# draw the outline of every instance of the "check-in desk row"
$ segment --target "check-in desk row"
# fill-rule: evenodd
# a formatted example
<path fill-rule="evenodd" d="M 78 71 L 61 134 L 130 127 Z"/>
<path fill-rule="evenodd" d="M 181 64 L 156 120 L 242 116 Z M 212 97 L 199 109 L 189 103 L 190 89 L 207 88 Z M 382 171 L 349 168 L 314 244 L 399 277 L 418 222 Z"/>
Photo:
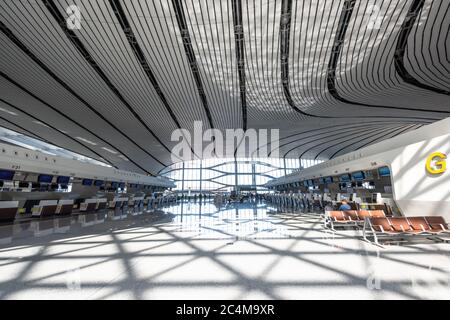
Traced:
<path fill-rule="evenodd" d="M 97 198 L 73 200 L 74 199 L 48 200 L 30 200 L 25 203 L 25 207 L 21 209 L 28 213 L 33 217 L 49 217 L 55 215 L 69 215 L 73 213 L 74 209 L 78 209 L 78 212 L 83 213 L 95 212 L 106 209 L 114 210 L 117 209 L 122 209 L 126 207 L 131 208 L 141 208 L 139 207 L 153 208 L 176 201 L 176 197 L 172 196 L 162 197 L 157 198 L 141 196 L 126 196 L 117 196 L 109 198 Z M 0 201 L 0 223 L 13 222 L 19 209 L 19 201 Z"/>
<path fill-rule="evenodd" d="M 280 207 L 289 208 L 296 210 L 302 210 L 311 211 L 323 209 L 324 205 L 324 201 L 320 199 L 315 199 L 305 194 L 295 193 L 293 194 L 270 194 L 265 196 L 266 201 Z"/>
<path fill-rule="evenodd" d="M 138 216 L 144 216 L 146 224 L 150 220 L 154 219 L 156 221 L 164 215 L 163 211 L 127 210 L 107 210 L 89 213 L 81 213 L 76 215 L 60 216 L 55 216 L 51 219 L 27 219 L 21 220 L 16 223 L 0 224 L 0 245 L 6 245 L 12 243 L 14 239 L 22 239 L 28 237 L 44 237 L 52 235 L 65 234 L 70 232 L 79 233 L 81 229 L 92 227 L 100 228 L 100 230 L 110 230 L 111 225 L 107 223 L 115 222 L 114 223 L 122 221 L 126 223 L 127 219 L 134 219 Z"/>

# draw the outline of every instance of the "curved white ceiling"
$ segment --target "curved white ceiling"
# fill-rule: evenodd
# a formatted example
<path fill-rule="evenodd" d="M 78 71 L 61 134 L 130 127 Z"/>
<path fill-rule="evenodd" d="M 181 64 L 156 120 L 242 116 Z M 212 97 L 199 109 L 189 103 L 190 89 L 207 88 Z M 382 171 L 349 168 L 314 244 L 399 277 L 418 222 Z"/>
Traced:
<path fill-rule="evenodd" d="M 103 159 L 121 169 L 155 174 L 165 166 L 171 164 L 170 151 L 175 142 L 170 141 L 172 131 L 177 128 L 193 129 L 194 120 L 202 120 L 205 128 L 280 128 L 280 156 L 328 159 L 450 116 L 450 3 L 446 0 L 338 0 L 322 1 L 304 0 L 255 1 L 227 0 L 219 1 L 197 0 L 106 0 L 92 1 L 56 0 L 16 1 L 0 0 L 0 125 L 96 159 Z M 78 5 L 82 14 L 81 30 L 69 30 L 66 24 L 66 8 L 72 4 Z"/>

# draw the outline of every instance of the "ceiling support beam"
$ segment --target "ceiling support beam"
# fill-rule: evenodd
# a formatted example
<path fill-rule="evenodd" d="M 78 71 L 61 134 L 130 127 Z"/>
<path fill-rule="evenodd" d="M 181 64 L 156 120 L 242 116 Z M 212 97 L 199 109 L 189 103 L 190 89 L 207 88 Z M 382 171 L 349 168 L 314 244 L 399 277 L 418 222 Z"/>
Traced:
<path fill-rule="evenodd" d="M 24 114 L 34 120 L 43 124 L 49 128 L 55 131 L 71 140 L 85 148 L 100 158 L 95 160 L 97 160 L 105 162 L 114 167 L 117 167 L 113 164 L 103 156 L 98 153 L 86 144 L 76 139 L 70 135 L 55 127 L 47 121 L 40 119 L 36 117 L 24 110 L 1 98 L 0 97 L 0 102 L 4 103 L 10 107 Z M 45 142 L 51 144 L 70 151 L 69 149 L 61 147 L 56 144 L 45 139 L 40 138 Z M 25 129 L 14 123 L 11 123 L 28 133 L 31 131 Z M 7 76 L 0 72 L 0 76 L 1 76 L 8 80 Z M 79 152 L 72 151 L 72 152 L 79 153 Z M 35 135 L 37 133 L 32 133 Z M 6 119 L 3 120 L 7 121 Z"/>
<path fill-rule="evenodd" d="M 110 4 L 117 19 L 122 29 L 126 36 L 126 38 L 135 55 L 146 75 L 156 92 L 162 103 L 179 129 L 183 129 L 182 128 L 178 120 L 167 99 L 162 91 L 156 78 L 149 64 L 141 47 L 138 42 L 120 2 L 120 0 L 109 0 Z M 195 152 L 190 145 L 193 155 Z"/>
<path fill-rule="evenodd" d="M 67 37 L 78 51 L 80 54 L 101 78 L 109 88 L 139 122 L 156 140 L 163 147 L 169 152 L 171 152 L 170 150 L 151 129 L 148 125 L 140 116 L 123 96 L 106 75 L 89 52 L 74 31 L 68 28 L 64 16 L 59 11 L 54 1 L 55 0 L 42 0 L 45 6 L 61 28 Z M 141 147 L 140 149 L 144 151 L 151 157 L 163 165 L 157 158 Z"/>
<path fill-rule="evenodd" d="M 242 0 L 232 0 L 233 25 L 234 27 L 235 45 L 236 49 L 235 49 L 238 72 L 239 83 L 241 104 L 242 111 L 243 125 L 243 130 L 246 131 L 247 129 L 247 112 L 246 89 L 245 60 L 245 47 L 243 27 L 242 10 Z"/>
<path fill-rule="evenodd" d="M 364 107 L 403 110 L 418 112 L 436 113 L 445 114 L 450 114 L 450 111 L 425 109 L 419 108 L 413 108 L 390 106 L 385 106 L 375 105 L 351 101 L 341 96 L 336 87 L 336 71 L 344 43 L 345 37 L 356 2 L 356 0 L 345 0 L 341 13 L 332 50 L 330 57 L 327 73 L 327 87 L 330 94 L 337 100 L 348 104 L 362 106 Z M 418 119 L 437 120 L 439 119 L 416 117 Z"/>
<path fill-rule="evenodd" d="M 68 85 L 61 79 L 22 43 L 4 23 L 0 21 L 0 30 L 18 47 L 31 59 L 53 79 L 85 105 L 98 116 L 134 144 L 134 141 L 123 133 L 99 113 L 96 109 L 91 106 L 82 98 Z M 129 159 L 132 163 L 145 172 L 151 174 L 147 169 L 145 169 L 136 163 L 127 155 L 118 148 L 105 140 L 83 125 L 72 119 L 58 109 L 46 102 L 12 79 L 7 75 L 0 71 L 0 76 L 1 76 L 19 88 L 26 93 L 52 110 L 68 120 L 97 138 L 99 140 L 117 150 Z M 164 166 L 166 164 L 160 163 Z"/>
<path fill-rule="evenodd" d="M 208 103 L 203 84 L 201 77 L 197 60 L 193 49 L 192 42 L 187 24 L 183 6 L 183 0 L 172 0 L 173 9 L 174 9 L 178 26 L 181 34 L 184 50 L 190 66 L 197 88 L 200 98 L 209 122 L 210 127 L 214 128 L 212 116 L 209 108 Z"/>
<path fill-rule="evenodd" d="M 415 23 L 424 5 L 425 0 L 413 0 L 407 14 L 405 19 L 401 27 L 396 46 L 394 57 L 395 69 L 397 73 L 402 79 L 404 81 L 409 84 L 419 88 L 438 93 L 439 94 L 450 95 L 450 91 L 438 88 L 422 83 L 412 76 L 407 70 L 404 64 L 407 42 L 408 44 L 408 38 Z"/>

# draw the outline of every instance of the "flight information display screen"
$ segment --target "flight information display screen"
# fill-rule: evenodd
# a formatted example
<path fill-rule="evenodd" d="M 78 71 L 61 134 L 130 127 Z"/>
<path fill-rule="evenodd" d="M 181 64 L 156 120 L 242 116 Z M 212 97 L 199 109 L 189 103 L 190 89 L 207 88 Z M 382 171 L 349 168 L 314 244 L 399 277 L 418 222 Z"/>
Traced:
<path fill-rule="evenodd" d="M 15 171 L 7 170 L 0 170 L 0 180 L 5 180 L 9 181 L 13 180 L 13 176 L 14 178 Z"/>
<path fill-rule="evenodd" d="M 39 174 L 38 181 L 40 183 L 51 183 L 53 178 L 53 176 L 51 175 L 47 175 L 41 174 L 40 176 Z"/>

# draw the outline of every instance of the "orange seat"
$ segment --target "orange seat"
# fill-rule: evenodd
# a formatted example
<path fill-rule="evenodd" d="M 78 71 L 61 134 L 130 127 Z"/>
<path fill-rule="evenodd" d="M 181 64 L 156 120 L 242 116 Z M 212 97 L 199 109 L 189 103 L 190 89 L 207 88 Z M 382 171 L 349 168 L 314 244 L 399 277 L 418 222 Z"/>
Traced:
<path fill-rule="evenodd" d="M 389 220 L 389 221 L 395 231 L 400 232 L 413 231 L 412 227 L 410 226 L 408 221 L 407 218 L 401 217 L 392 217 L 387 219 Z"/>
<path fill-rule="evenodd" d="M 371 210 L 360 210 L 357 212 L 360 219 L 370 218 L 372 217 L 370 211 Z"/>
<path fill-rule="evenodd" d="M 425 217 L 409 217 L 407 218 L 410 225 L 414 231 L 422 232 L 426 232 L 433 231 L 425 218 Z"/>
<path fill-rule="evenodd" d="M 327 211 L 327 214 L 332 220 L 337 221 L 348 221 L 348 220 L 345 215 L 344 217 L 343 211 Z"/>
<path fill-rule="evenodd" d="M 348 211 L 343 211 L 343 214 L 346 219 L 352 221 L 356 221 L 360 220 L 360 219 L 356 210 L 346 210 Z"/>
<path fill-rule="evenodd" d="M 370 221 L 374 230 L 378 232 L 395 232 L 395 231 L 392 227 L 388 219 L 386 218 L 370 218 Z"/>
<path fill-rule="evenodd" d="M 376 218 L 382 218 L 386 217 L 385 212 L 382 210 L 370 210 L 369 213 L 371 216 L 371 217 Z"/>
<path fill-rule="evenodd" d="M 429 216 L 424 218 L 426 219 L 426 220 L 429 225 L 431 230 L 434 232 L 450 232 L 450 230 L 448 227 L 448 225 L 443 217 L 439 216 Z"/>

